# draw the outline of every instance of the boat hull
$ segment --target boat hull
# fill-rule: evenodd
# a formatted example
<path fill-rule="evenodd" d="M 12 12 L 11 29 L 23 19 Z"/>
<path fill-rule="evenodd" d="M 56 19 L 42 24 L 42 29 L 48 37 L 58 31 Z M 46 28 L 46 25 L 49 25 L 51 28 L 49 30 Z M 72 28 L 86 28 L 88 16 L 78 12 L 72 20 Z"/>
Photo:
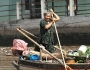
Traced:
<path fill-rule="evenodd" d="M 23 67 L 30 68 L 28 70 L 30 69 L 35 70 L 66 70 L 63 68 L 65 67 L 60 64 L 56 63 L 55 63 L 41 62 L 37 61 L 23 60 L 19 60 L 19 65 L 21 69 L 22 70 L 25 68 Z M 90 63 L 76 63 L 74 64 L 66 64 L 69 65 L 72 69 L 77 70 L 75 69 L 79 70 L 83 70 L 87 69 L 85 70 L 90 69 Z"/>

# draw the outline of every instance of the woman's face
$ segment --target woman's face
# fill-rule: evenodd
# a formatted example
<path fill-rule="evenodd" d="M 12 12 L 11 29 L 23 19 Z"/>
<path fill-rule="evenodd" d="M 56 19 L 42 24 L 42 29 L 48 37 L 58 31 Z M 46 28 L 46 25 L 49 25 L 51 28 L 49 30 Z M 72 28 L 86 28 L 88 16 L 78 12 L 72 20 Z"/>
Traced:
<path fill-rule="evenodd" d="M 44 18 L 46 21 L 49 21 L 51 17 L 51 15 L 49 13 L 45 15 Z"/>

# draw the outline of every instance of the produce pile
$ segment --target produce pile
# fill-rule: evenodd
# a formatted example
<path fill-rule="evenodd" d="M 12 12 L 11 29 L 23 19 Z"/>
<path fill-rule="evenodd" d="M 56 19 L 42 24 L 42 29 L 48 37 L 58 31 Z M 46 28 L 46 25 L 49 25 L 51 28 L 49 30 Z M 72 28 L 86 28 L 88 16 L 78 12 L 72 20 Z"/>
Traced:
<path fill-rule="evenodd" d="M 84 53 L 82 53 L 77 50 L 72 50 L 68 52 L 68 56 L 72 58 L 74 58 L 75 62 L 78 63 L 89 63 L 90 61 L 90 47 L 88 45 L 86 52 Z"/>

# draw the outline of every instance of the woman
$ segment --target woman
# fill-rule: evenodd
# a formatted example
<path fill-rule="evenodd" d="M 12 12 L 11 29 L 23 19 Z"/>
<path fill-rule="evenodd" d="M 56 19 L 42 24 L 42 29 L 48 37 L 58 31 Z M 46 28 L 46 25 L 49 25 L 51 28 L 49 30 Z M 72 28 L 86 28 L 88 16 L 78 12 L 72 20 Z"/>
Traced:
<path fill-rule="evenodd" d="M 51 9 L 50 8 L 50 12 L 48 12 L 44 13 L 44 20 L 43 18 L 40 22 L 40 35 L 38 41 L 38 43 L 43 45 L 45 48 L 47 50 L 52 53 L 54 53 L 54 41 L 53 37 L 54 39 L 53 34 L 53 30 L 52 26 L 54 22 L 56 22 L 60 19 L 58 15 L 54 13 L 55 12 Z M 35 47 L 35 51 L 39 51 L 41 50 L 37 47 Z M 51 12 L 54 17 L 51 18 Z"/>

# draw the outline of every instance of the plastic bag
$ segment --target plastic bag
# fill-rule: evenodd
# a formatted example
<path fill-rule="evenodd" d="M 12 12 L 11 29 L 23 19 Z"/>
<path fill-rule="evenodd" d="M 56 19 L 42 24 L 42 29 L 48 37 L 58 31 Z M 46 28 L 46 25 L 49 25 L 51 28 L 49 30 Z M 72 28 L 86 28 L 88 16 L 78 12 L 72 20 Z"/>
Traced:
<path fill-rule="evenodd" d="M 14 39 L 13 42 L 13 47 L 10 49 L 14 50 L 18 50 L 25 51 L 27 50 L 27 45 L 29 44 L 24 41 L 20 39 Z"/>
<path fill-rule="evenodd" d="M 31 55 L 30 56 L 30 60 L 40 60 L 40 57 L 38 55 L 34 54 L 33 54 Z"/>

